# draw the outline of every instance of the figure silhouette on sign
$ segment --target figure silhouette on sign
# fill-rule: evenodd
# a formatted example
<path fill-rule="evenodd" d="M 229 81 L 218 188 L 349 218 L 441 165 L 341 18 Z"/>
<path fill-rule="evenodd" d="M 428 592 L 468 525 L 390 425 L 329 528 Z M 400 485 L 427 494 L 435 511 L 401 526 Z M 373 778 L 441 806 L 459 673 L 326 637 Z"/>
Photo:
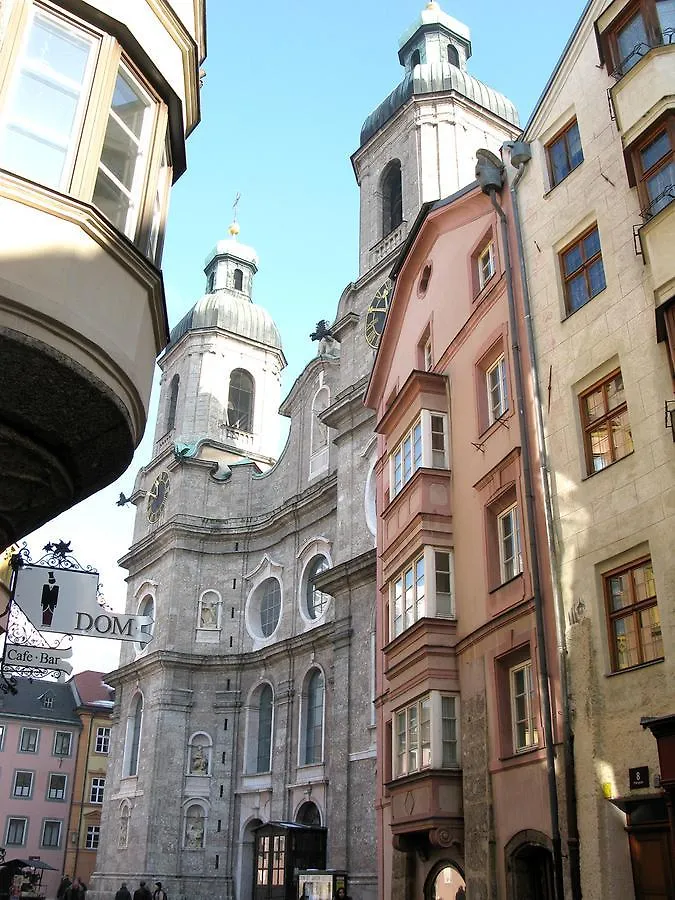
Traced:
<path fill-rule="evenodd" d="M 54 612 L 58 602 L 59 587 L 56 583 L 54 574 L 51 570 L 48 574 L 48 583 L 43 585 L 41 598 L 42 614 L 42 625 L 51 626 Z"/>

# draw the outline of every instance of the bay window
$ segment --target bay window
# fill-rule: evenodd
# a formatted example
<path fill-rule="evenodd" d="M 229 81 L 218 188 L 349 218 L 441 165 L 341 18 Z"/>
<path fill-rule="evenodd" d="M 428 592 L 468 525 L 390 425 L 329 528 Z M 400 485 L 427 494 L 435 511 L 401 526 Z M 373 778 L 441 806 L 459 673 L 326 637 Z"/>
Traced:
<path fill-rule="evenodd" d="M 420 619 L 427 616 L 450 618 L 454 616 L 454 607 L 452 591 L 452 555 L 450 551 L 427 547 L 417 558 L 409 563 L 390 583 L 390 600 L 391 618 L 390 629 L 392 637 L 396 637 Z"/>
<path fill-rule="evenodd" d="M 392 497 L 396 496 L 419 468 L 448 468 L 448 458 L 447 415 L 423 410 L 419 417 L 406 433 L 390 457 L 390 480 Z"/>
<path fill-rule="evenodd" d="M 675 3 L 671 0 L 634 0 L 628 4 L 607 30 L 607 40 L 615 78 L 620 78 L 633 68 L 652 48 L 675 42 Z"/>
<path fill-rule="evenodd" d="M 165 142 L 167 130 L 167 109 L 127 59 L 115 38 L 66 13 L 58 14 L 35 3 L 31 5 L 15 42 L 6 85 L 0 96 L 0 167 L 97 207 L 114 227 L 131 239 L 153 262 L 157 261 L 162 225 L 168 195 L 170 161 Z"/>
<path fill-rule="evenodd" d="M 458 712 L 458 697 L 433 691 L 404 708 L 394 713 L 394 731 L 395 735 L 393 769 L 395 778 L 411 774 L 427 769 L 454 768 L 459 765 Z"/>

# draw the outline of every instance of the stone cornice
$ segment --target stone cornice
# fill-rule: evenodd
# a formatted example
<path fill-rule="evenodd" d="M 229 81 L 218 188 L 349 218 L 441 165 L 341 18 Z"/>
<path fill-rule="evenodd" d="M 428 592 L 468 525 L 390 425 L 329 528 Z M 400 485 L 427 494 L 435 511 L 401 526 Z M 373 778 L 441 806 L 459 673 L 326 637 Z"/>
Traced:
<path fill-rule="evenodd" d="M 364 406 L 363 400 L 368 379 L 365 375 L 353 385 L 338 395 L 335 400 L 322 415 L 322 420 L 329 426 L 342 434 L 350 431 L 372 418 L 372 412 Z"/>
<path fill-rule="evenodd" d="M 333 596 L 338 596 L 348 590 L 373 582 L 376 576 L 376 549 L 374 548 L 358 556 L 337 564 L 315 578 L 315 582 L 319 589 Z"/>

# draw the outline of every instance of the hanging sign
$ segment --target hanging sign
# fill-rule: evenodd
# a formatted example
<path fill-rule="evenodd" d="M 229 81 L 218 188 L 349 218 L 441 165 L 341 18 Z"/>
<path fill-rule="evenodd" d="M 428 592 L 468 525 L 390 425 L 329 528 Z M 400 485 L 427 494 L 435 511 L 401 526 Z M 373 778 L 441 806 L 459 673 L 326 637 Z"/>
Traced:
<path fill-rule="evenodd" d="M 67 675 L 72 674 L 72 665 L 66 660 L 72 656 L 72 648 L 56 649 L 15 644 L 7 642 L 5 646 L 5 662 L 9 665 L 43 669 L 61 672 Z"/>
<path fill-rule="evenodd" d="M 147 643 L 152 639 L 151 630 L 153 618 L 148 616 L 118 614 L 103 608 L 98 601 L 98 572 L 53 568 L 42 565 L 25 564 L 17 570 L 14 594 L 14 601 L 39 632 L 51 632 Z"/>

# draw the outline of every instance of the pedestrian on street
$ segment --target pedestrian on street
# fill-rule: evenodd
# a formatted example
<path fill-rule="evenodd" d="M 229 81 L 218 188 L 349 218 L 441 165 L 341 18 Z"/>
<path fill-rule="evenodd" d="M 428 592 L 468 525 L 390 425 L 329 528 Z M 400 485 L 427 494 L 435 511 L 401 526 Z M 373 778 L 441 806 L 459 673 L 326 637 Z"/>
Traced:
<path fill-rule="evenodd" d="M 145 881 L 140 881 L 139 888 L 135 890 L 133 896 L 133 900 L 152 900 L 152 895 L 150 891 L 147 887 Z"/>
<path fill-rule="evenodd" d="M 57 900 L 64 900 L 66 892 L 70 887 L 72 883 L 70 878 L 67 874 L 63 876 L 56 894 Z"/>
<path fill-rule="evenodd" d="M 153 900 L 168 900 L 166 892 L 163 890 L 161 881 L 157 881 L 155 884 L 155 889 L 152 895 Z"/>
<path fill-rule="evenodd" d="M 85 900 L 85 898 L 87 887 L 77 876 L 75 876 L 70 886 L 66 890 L 64 896 L 64 900 Z"/>
<path fill-rule="evenodd" d="M 122 882 L 120 889 L 116 892 L 115 896 L 115 900 L 132 900 L 131 895 L 129 891 L 125 882 Z"/>

